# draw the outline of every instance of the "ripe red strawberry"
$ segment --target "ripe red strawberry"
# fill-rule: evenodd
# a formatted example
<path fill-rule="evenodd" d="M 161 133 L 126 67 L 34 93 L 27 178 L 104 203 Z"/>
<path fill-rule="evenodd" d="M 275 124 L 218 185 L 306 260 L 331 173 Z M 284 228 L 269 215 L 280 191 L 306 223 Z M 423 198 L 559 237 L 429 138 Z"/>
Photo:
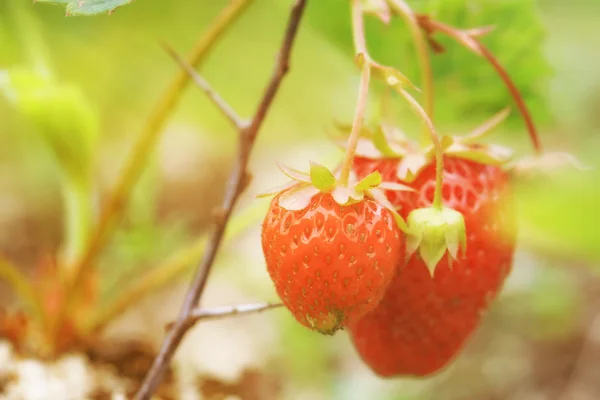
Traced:
<path fill-rule="evenodd" d="M 371 200 L 365 199 L 350 205 L 339 205 L 330 193 L 318 193 L 311 198 L 308 206 L 298 211 L 291 211 L 281 207 L 279 203 L 280 194 L 274 198 L 263 224 L 262 245 L 268 271 L 284 304 L 301 324 L 325 334 L 331 334 L 350 323 L 355 322 L 378 304 L 395 273 L 398 260 L 404 258 L 404 235 L 398 227 L 391 211 Z"/>
<path fill-rule="evenodd" d="M 361 356 L 374 372 L 385 377 L 401 375 L 425 376 L 439 371 L 455 357 L 478 324 L 483 314 L 500 289 L 511 268 L 516 236 L 515 217 L 511 204 L 511 194 L 506 174 L 498 167 L 451 157 L 444 157 L 443 206 L 459 211 L 464 217 L 467 235 L 466 253 L 449 263 L 449 257 L 443 257 L 434 270 L 433 277 L 418 252 L 412 255 L 406 265 L 402 266 L 377 308 L 350 327 L 353 342 Z M 417 193 L 405 192 L 387 193 L 393 205 L 402 207 L 398 212 L 405 217 L 414 209 L 431 206 L 435 185 L 435 166 L 430 164 L 424 168 L 410 185 Z M 355 164 L 355 172 L 361 177 L 368 171 L 379 170 L 385 180 L 392 180 L 399 161 L 383 160 L 374 164 L 366 159 L 358 159 Z"/>

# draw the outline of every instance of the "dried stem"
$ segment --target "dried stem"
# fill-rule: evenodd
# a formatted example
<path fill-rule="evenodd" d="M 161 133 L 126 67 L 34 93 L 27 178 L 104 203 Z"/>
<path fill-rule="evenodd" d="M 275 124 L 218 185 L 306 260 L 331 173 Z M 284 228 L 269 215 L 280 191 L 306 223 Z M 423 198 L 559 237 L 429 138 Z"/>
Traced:
<path fill-rule="evenodd" d="M 97 254 L 104 245 L 115 228 L 115 224 L 122 215 L 133 188 L 143 169 L 165 123 L 177 104 L 190 79 L 189 74 L 181 69 L 166 90 L 160 97 L 141 132 L 138 139 L 113 191 L 107 201 L 101 213 L 99 224 L 92 234 L 85 252 L 79 260 L 75 269 L 67 292 L 70 296 L 69 303 L 77 296 L 72 292 L 77 289 L 86 275 Z M 223 10 L 196 44 L 188 58 L 189 65 L 196 67 L 203 61 L 223 34 L 254 0 L 231 0 L 228 6 Z"/>
<path fill-rule="evenodd" d="M 418 20 L 415 14 L 404 0 L 386 0 L 395 13 L 403 18 L 409 29 L 415 45 L 422 75 L 421 82 L 424 92 L 425 110 L 430 119 L 434 121 L 435 103 L 435 97 L 433 83 L 433 75 L 431 66 L 431 62 L 428 44 L 425 36 L 420 28 Z M 425 125 L 425 130 L 428 128 Z"/>
<path fill-rule="evenodd" d="M 212 87 L 202 76 L 195 71 L 192 66 L 187 63 L 184 59 L 175 52 L 173 48 L 168 45 L 163 43 L 163 47 L 167 52 L 191 78 L 193 80 L 197 87 L 201 89 L 230 122 L 238 130 L 244 129 L 246 122 L 241 119 L 233 109 Z"/>
<path fill-rule="evenodd" d="M 224 235 L 226 227 L 234 207 L 241 193 L 248 175 L 246 170 L 249 159 L 256 137 L 271 104 L 280 86 L 282 79 L 288 70 L 290 54 L 306 4 L 306 0 L 297 0 L 291 11 L 286 33 L 278 55 L 277 62 L 269 83 L 250 123 L 246 128 L 240 131 L 240 138 L 238 160 L 229 178 L 224 200 L 212 234 L 208 242 L 207 248 L 197 270 L 183 303 L 181 310 L 172 330 L 168 333 L 154 362 L 134 399 L 141 400 L 149 400 L 159 384 L 165 370 L 181 341 L 190 327 L 189 318 L 193 312 L 202 294 L 211 268 Z"/>
<path fill-rule="evenodd" d="M 247 304 L 231 306 L 227 306 L 203 309 L 202 308 L 198 308 L 193 311 L 187 321 L 190 327 L 201 321 L 220 319 L 234 316 L 238 316 L 258 313 L 272 309 L 282 307 L 283 303 L 256 303 L 252 304 Z M 172 329 L 176 323 L 169 323 L 166 327 L 166 329 Z"/>
<path fill-rule="evenodd" d="M 490 30 L 475 31 L 471 30 L 465 31 L 459 29 L 434 20 L 427 16 L 419 16 L 418 21 L 421 27 L 431 35 L 437 31 L 447 35 L 478 55 L 486 59 L 494 68 L 508 89 L 516 104 L 524 120 L 528 130 L 529 135 L 536 153 L 541 154 L 542 150 L 541 145 L 535 124 L 521 94 L 508 73 L 489 49 L 487 49 L 476 37 L 481 36 L 481 32 L 487 32 Z"/>

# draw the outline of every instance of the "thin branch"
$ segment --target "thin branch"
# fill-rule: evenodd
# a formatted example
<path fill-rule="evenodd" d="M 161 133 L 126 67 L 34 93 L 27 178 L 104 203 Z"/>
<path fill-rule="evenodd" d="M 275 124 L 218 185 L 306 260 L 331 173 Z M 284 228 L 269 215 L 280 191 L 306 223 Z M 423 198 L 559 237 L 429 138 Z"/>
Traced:
<path fill-rule="evenodd" d="M 487 33 L 485 28 L 475 35 L 471 34 L 472 30 L 468 31 L 464 31 L 432 19 L 428 16 L 419 16 L 418 21 L 421 27 L 430 35 L 438 31 L 452 38 L 476 54 L 486 59 L 493 67 L 509 91 L 516 104 L 518 109 L 522 116 L 525 123 L 534 148 L 538 154 L 542 154 L 542 148 L 534 121 L 522 96 L 509 74 L 489 49 L 488 49 L 476 38 L 483 32 Z"/>
<path fill-rule="evenodd" d="M 232 306 L 226 306 L 204 309 L 198 308 L 193 311 L 187 321 L 190 327 L 201 321 L 212 320 L 227 318 L 234 316 L 239 316 L 260 313 L 271 309 L 283 307 L 283 303 L 256 303 L 252 304 L 247 304 Z M 173 328 L 175 324 L 174 322 L 167 324 L 166 329 L 168 330 Z"/>
<path fill-rule="evenodd" d="M 477 44 L 482 54 L 494 68 L 506 86 L 514 100 L 525 122 L 531 140 L 534 148 L 538 154 L 542 154 L 542 148 L 538 133 L 532 117 L 526 104 L 519 90 L 504 67 L 503 67 L 490 50 L 485 47 L 478 39 L 472 38 Z"/>
<path fill-rule="evenodd" d="M 419 25 L 418 18 L 409 6 L 404 0 L 386 0 L 396 14 L 403 18 L 409 29 L 415 45 L 422 75 L 421 80 L 421 84 L 424 90 L 425 110 L 430 119 L 434 122 L 435 102 L 435 96 L 433 82 L 433 74 L 431 64 L 431 59 L 425 36 L 421 30 Z M 427 130 L 426 125 L 423 129 Z"/>
<path fill-rule="evenodd" d="M 160 350 L 135 397 L 136 400 L 149 400 L 161 381 L 164 372 L 181 341 L 190 327 L 189 318 L 195 309 L 203 291 L 210 271 L 223 237 L 229 219 L 248 175 L 246 169 L 255 139 L 284 76 L 288 69 L 291 50 L 297 34 L 300 21 L 306 4 L 306 0 L 297 0 L 291 11 L 284 39 L 278 54 L 276 65 L 269 83 L 253 117 L 248 127 L 240 131 L 239 158 L 229 178 L 224 200 L 212 234 L 203 257 L 197 268 L 196 273 L 186 295 L 178 317 L 173 328 L 169 332 L 164 340 Z"/>
<path fill-rule="evenodd" d="M 355 156 L 358 143 L 361 134 L 368 98 L 371 74 L 372 62 L 367 51 L 364 24 L 363 9 L 360 0 L 354 0 L 351 5 L 352 13 L 352 21 L 355 50 L 361 69 L 361 74 L 354 118 L 351 131 L 346 149 L 346 154 L 341 169 L 339 181 L 343 185 L 347 185 Z"/>
<path fill-rule="evenodd" d="M 369 62 L 365 62 L 362 67 L 360 83 L 355 112 L 351 133 L 349 138 L 345 157 L 343 162 L 339 180 L 341 185 L 347 185 L 349 180 L 350 174 L 355 156 L 357 147 L 361 134 L 366 107 L 367 106 L 369 86 L 371 73 L 371 65 Z"/>
<path fill-rule="evenodd" d="M 90 238 L 87 249 L 78 261 L 69 285 L 67 292 L 69 299 L 67 307 L 75 300 L 77 288 L 81 286 L 81 281 L 85 277 L 97 254 L 109 239 L 118 221 L 123 214 L 132 190 L 141 173 L 168 118 L 176 107 L 183 92 L 190 80 L 189 75 L 181 69 L 162 95 L 150 114 L 129 157 L 116 185 L 102 210 L 99 223 Z M 196 67 L 201 64 L 222 36 L 232 24 L 254 0 L 231 0 L 229 4 L 216 18 L 208 29 L 197 42 L 188 58 L 189 65 Z"/>
<path fill-rule="evenodd" d="M 352 25 L 353 41 L 356 55 L 363 54 L 367 58 L 369 57 L 366 45 L 366 38 L 364 24 L 363 9 L 362 5 L 361 0 L 353 0 L 351 7 Z"/>
<path fill-rule="evenodd" d="M 443 158 L 444 150 L 433 123 L 426 112 L 414 97 L 412 97 L 405 89 L 401 88 L 398 91 L 404 98 L 412 109 L 423 122 L 426 128 L 426 131 L 434 147 L 436 164 L 436 182 L 434 194 L 433 205 L 436 209 L 441 209 L 443 205 L 443 198 L 442 194 L 443 184 L 443 169 L 444 163 Z"/>
<path fill-rule="evenodd" d="M 182 57 L 178 55 L 172 47 L 165 43 L 161 43 L 165 50 L 179 65 L 187 73 L 197 86 L 199 88 L 206 94 L 213 103 L 233 125 L 236 129 L 240 130 L 244 129 L 246 122 L 242 120 L 229 104 L 213 89 L 211 85 L 186 62 Z"/>

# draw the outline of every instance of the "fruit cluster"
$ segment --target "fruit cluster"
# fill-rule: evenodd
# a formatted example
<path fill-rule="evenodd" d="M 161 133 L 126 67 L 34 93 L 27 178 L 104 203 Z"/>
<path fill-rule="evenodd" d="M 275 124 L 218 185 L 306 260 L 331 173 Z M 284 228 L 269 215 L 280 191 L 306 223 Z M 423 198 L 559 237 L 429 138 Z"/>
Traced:
<path fill-rule="evenodd" d="M 381 202 L 364 196 L 338 202 L 335 184 L 323 191 L 303 181 L 275 196 L 263 224 L 262 243 L 268 271 L 284 304 L 301 324 L 323 333 L 330 334 L 347 326 L 357 350 L 367 364 L 380 376 L 411 375 L 425 376 L 440 370 L 457 354 L 500 289 L 511 268 L 515 239 L 515 223 L 508 177 L 500 167 L 453 156 L 445 156 L 442 194 L 445 208 L 461 212 L 466 229 L 466 245 L 453 257 L 447 247 L 433 267 L 428 265 L 427 255 L 409 248 L 416 234 L 397 220 L 395 212 L 406 220 L 414 210 L 426 210 L 432 205 L 436 181 L 435 166 L 430 162 L 408 181 L 397 176 L 402 158 L 355 158 L 352 168 L 356 177 L 366 179 L 374 173 L 384 179 L 401 185 L 383 190 L 386 201 Z M 428 236 L 445 235 L 447 225 L 420 233 Z M 305 194 L 301 185 L 313 190 Z M 381 190 L 381 186 L 365 191 Z"/>
<path fill-rule="evenodd" d="M 516 238 L 516 222 L 509 176 L 504 167 L 513 154 L 509 149 L 482 142 L 482 138 L 507 117 L 508 110 L 502 111 L 468 135 L 439 137 L 431 119 L 432 107 L 425 111 L 406 89 L 414 86 L 399 71 L 375 62 L 367 52 L 362 17 L 368 10 L 360 0 L 354 0 L 352 14 L 357 64 L 362 71 L 355 117 L 352 126 L 338 126 L 345 133 L 351 133 L 339 141 L 345 146 L 346 158 L 335 172 L 312 162 L 309 174 L 280 167 L 293 181 L 276 192 L 262 227 L 262 246 L 268 272 L 283 303 L 301 325 L 325 334 L 333 334 L 344 327 L 349 331 L 355 348 L 367 365 L 379 376 L 427 376 L 441 371 L 460 351 L 501 289 L 511 270 Z M 423 121 L 427 140 L 418 143 L 410 140 L 384 115 L 375 127 L 362 127 L 371 76 L 379 79 L 403 98 Z M 466 43 L 479 54 L 486 54 L 473 33 L 463 33 L 430 20 L 419 19 L 428 23 L 429 35 L 436 29 L 452 34 Z M 397 1 L 377 3 L 384 12 L 390 6 L 416 24 L 413 13 Z M 432 106 L 431 90 L 426 90 L 426 103 Z M 539 149 L 535 129 L 530 129 L 534 144 Z"/>

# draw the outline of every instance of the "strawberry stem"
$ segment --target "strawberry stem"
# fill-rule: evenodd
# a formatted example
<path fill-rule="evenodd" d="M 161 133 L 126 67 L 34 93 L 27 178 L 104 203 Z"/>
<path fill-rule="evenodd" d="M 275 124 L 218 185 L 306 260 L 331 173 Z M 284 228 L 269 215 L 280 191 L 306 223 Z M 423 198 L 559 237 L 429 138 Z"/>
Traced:
<path fill-rule="evenodd" d="M 434 107 L 435 99 L 433 83 L 433 76 L 431 66 L 431 62 L 428 45 L 425 36 L 420 28 L 418 20 L 415 14 L 404 0 L 387 0 L 388 5 L 393 9 L 396 14 L 403 18 L 408 27 L 416 48 L 418 58 L 422 75 L 421 79 L 424 92 L 424 96 L 425 110 L 430 119 L 434 121 Z M 424 135 L 428 135 L 426 125 L 423 131 Z"/>
<path fill-rule="evenodd" d="M 365 58 L 370 59 L 366 46 L 366 38 L 364 26 L 363 13 L 362 5 L 360 0 L 353 0 L 351 5 L 352 25 L 353 41 L 355 49 L 355 54 L 363 54 Z"/>
<path fill-rule="evenodd" d="M 434 20 L 427 16 L 421 16 L 416 19 L 422 28 L 430 35 L 438 31 L 452 38 L 465 47 L 488 61 L 496 71 L 499 76 L 509 91 L 519 110 L 527 127 L 530 139 L 537 154 L 542 154 L 542 149 L 541 145 L 535 124 L 526 104 L 520 92 L 508 73 L 491 51 L 484 46 L 477 38 L 477 31 L 470 30 L 464 31 L 459 29 Z"/>
<path fill-rule="evenodd" d="M 439 210 L 443 208 L 442 196 L 443 180 L 443 156 L 444 150 L 438 135 L 437 134 L 433 123 L 421 105 L 404 89 L 401 88 L 397 91 L 404 97 L 411 107 L 423 121 L 430 139 L 434 146 L 436 162 L 436 182 L 433 203 L 433 207 Z"/>
<path fill-rule="evenodd" d="M 343 186 L 347 186 L 359 139 L 362 127 L 368 96 L 371 71 L 371 61 L 366 50 L 366 43 L 364 30 L 363 11 L 359 0 L 354 0 L 352 4 L 352 13 L 353 35 L 357 56 L 357 60 L 361 66 L 362 70 L 359 86 L 359 90 L 351 133 L 348 142 L 345 158 L 342 165 L 339 182 Z"/>
<path fill-rule="evenodd" d="M 542 154 L 542 148 L 535 124 L 527 106 L 520 92 L 508 73 L 493 54 L 493 53 L 477 40 L 472 39 L 477 43 L 482 56 L 486 58 L 496 71 L 506 86 L 514 100 L 526 124 L 530 139 L 537 154 Z"/>

